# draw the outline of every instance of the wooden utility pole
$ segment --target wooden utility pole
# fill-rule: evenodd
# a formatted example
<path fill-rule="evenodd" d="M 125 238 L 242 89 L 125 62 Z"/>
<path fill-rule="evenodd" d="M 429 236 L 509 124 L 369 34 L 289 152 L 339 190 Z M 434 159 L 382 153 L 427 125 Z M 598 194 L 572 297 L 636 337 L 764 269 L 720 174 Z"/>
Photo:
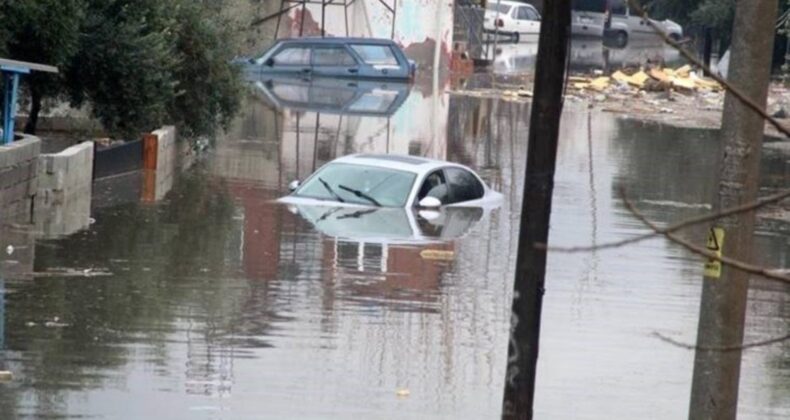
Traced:
<path fill-rule="evenodd" d="M 710 261 L 706 266 L 702 292 L 693 378 L 689 419 L 736 419 L 737 410 L 741 352 L 715 350 L 725 347 L 741 347 L 743 342 L 749 274 Z M 742 205 L 757 200 L 760 162 L 765 123 L 760 116 L 728 92 L 725 98 L 721 130 L 722 152 L 719 187 L 714 210 Z M 742 0 L 736 2 L 736 6 L 728 80 L 761 107 L 765 108 L 769 82 L 777 7 L 776 0 Z M 711 230 L 708 242 L 709 249 L 735 259 L 750 261 L 753 255 L 754 211 L 721 219 Z"/>
<path fill-rule="evenodd" d="M 541 27 L 534 85 L 534 98 L 531 108 L 526 173 L 523 197 L 519 241 L 516 268 L 502 419 L 532 419 L 542 302 L 545 278 L 547 251 L 534 245 L 547 243 L 548 239 L 560 121 L 570 32 L 571 10 L 571 0 L 547 0 L 544 4 L 544 12 Z"/>

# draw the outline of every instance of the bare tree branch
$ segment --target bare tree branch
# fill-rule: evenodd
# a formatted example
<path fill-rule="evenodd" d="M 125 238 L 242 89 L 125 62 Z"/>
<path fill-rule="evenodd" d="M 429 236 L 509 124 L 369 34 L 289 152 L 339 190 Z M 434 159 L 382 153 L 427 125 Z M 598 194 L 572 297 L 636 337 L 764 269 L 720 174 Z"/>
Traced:
<path fill-rule="evenodd" d="M 714 72 L 695 56 L 683 47 L 677 42 L 671 39 L 659 25 L 655 21 L 651 20 L 643 8 L 634 0 L 627 0 L 628 5 L 637 12 L 665 42 L 680 52 L 681 55 L 695 65 L 703 69 L 712 78 L 722 85 L 725 89 L 731 93 L 748 107 L 760 115 L 780 132 L 790 137 L 790 130 L 768 114 L 764 109 L 749 98 L 746 97 L 742 92 L 731 85 L 723 78 Z"/>
<path fill-rule="evenodd" d="M 668 239 L 682 246 L 691 252 L 698 255 L 721 263 L 726 266 L 769 279 L 788 284 L 790 284 L 790 277 L 778 273 L 782 270 L 770 269 L 755 265 L 735 259 L 723 256 L 720 257 L 707 249 L 696 245 L 671 233 L 663 233 L 659 227 L 640 212 L 628 198 L 625 189 L 621 188 L 620 193 L 626 207 L 633 215 L 656 233 L 664 236 Z"/>
<path fill-rule="evenodd" d="M 651 334 L 662 341 L 674 346 L 690 350 L 725 352 L 736 352 L 754 348 L 767 346 L 783 342 L 790 341 L 790 334 L 784 336 L 746 344 L 738 346 L 718 346 L 714 347 L 704 346 L 696 346 L 681 342 L 656 332 Z"/>
<path fill-rule="evenodd" d="M 537 244 L 536 247 L 554 252 L 565 253 L 574 253 L 589 252 L 607 249 L 617 248 L 636 243 L 661 235 L 665 235 L 692 226 L 717 220 L 726 217 L 753 211 L 774 203 L 780 202 L 786 199 L 790 198 L 790 190 L 787 190 L 758 200 L 752 203 L 748 203 L 743 205 L 726 209 L 716 213 L 711 214 L 688 219 L 663 228 L 658 228 L 652 232 L 640 235 L 630 238 L 597 245 L 571 247 L 549 246 L 545 244 Z"/>

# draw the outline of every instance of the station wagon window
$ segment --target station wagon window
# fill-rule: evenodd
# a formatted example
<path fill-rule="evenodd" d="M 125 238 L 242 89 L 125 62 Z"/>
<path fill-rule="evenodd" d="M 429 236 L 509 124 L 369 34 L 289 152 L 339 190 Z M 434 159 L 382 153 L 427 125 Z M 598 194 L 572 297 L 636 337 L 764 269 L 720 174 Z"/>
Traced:
<path fill-rule="evenodd" d="M 377 92 L 373 93 L 369 93 L 365 94 L 352 104 L 349 109 L 356 112 L 370 112 L 383 113 L 390 109 L 392 105 L 398 97 L 397 92 Z"/>
<path fill-rule="evenodd" d="M 310 49 L 307 47 L 286 47 L 275 55 L 273 58 L 275 65 L 281 65 L 285 66 L 292 65 L 310 65 Z"/>
<path fill-rule="evenodd" d="M 474 200 L 482 198 L 484 194 L 484 189 L 482 185 L 474 175 L 467 171 L 459 168 L 448 168 L 445 172 L 451 189 L 453 198 L 452 202 L 456 203 Z"/>
<path fill-rule="evenodd" d="M 353 90 L 313 85 L 311 89 L 310 97 L 311 97 L 310 103 L 317 105 L 324 105 L 336 107 L 342 107 L 354 99 L 355 93 Z"/>
<path fill-rule="evenodd" d="M 390 47 L 386 45 L 375 45 L 355 44 L 350 47 L 362 58 L 364 62 L 370 65 L 376 65 L 397 66 L 398 63 Z"/>
<path fill-rule="evenodd" d="M 356 61 L 346 49 L 341 47 L 316 47 L 313 52 L 313 64 L 316 66 L 340 66 L 345 67 L 357 65 Z"/>

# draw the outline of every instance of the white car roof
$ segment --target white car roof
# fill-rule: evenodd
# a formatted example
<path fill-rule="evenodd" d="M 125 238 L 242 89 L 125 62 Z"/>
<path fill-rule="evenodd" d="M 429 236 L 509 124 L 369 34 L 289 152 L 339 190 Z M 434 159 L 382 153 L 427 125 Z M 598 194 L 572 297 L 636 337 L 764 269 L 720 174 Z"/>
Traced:
<path fill-rule="evenodd" d="M 408 155 L 386 154 L 355 154 L 336 159 L 329 163 L 342 163 L 364 165 L 404 171 L 414 173 L 418 175 L 433 171 L 438 168 L 450 166 L 471 170 L 465 166 L 449 162 Z"/>
<path fill-rule="evenodd" d="M 500 4 L 504 6 L 527 6 L 531 8 L 535 8 L 532 4 L 520 2 L 519 1 L 507 0 L 499 0 Z M 489 0 L 488 4 L 495 5 L 497 4 L 497 0 Z"/>

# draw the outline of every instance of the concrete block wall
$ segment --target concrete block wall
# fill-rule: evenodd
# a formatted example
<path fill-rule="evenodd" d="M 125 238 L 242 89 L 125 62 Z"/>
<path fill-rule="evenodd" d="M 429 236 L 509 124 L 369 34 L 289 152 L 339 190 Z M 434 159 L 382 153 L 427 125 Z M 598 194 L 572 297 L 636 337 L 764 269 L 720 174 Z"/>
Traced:
<path fill-rule="evenodd" d="M 177 170 L 180 151 L 177 142 L 176 128 L 173 126 L 165 126 L 151 133 L 156 139 L 155 156 L 144 156 L 144 163 L 145 169 L 142 199 L 146 202 L 155 202 L 161 200 L 172 188 L 175 175 Z M 143 154 L 151 153 L 147 147 Z"/>
<path fill-rule="evenodd" d="M 40 154 L 41 142 L 39 138 L 32 136 L 23 136 L 23 138 L 8 145 L 0 145 L 0 224 L 11 223 L 29 223 L 32 216 L 33 201 L 38 187 L 38 159 Z"/>
<path fill-rule="evenodd" d="M 70 147 L 57 154 L 42 154 L 39 159 L 39 171 L 38 190 L 35 200 L 35 220 L 38 233 L 46 237 L 52 237 L 70 234 L 89 226 L 92 189 L 92 181 L 94 150 L 94 142 L 84 142 Z"/>

